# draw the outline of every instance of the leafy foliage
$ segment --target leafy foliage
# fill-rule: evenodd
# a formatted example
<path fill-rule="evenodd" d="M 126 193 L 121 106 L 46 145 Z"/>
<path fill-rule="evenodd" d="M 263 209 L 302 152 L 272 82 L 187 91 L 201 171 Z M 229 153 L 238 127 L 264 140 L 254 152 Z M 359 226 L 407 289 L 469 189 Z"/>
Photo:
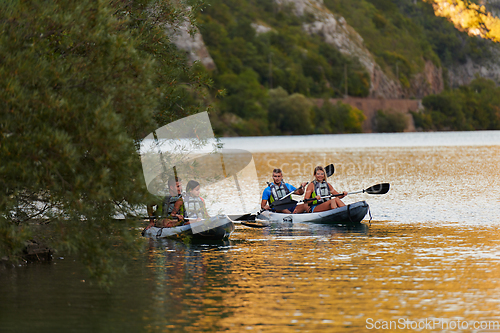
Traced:
<path fill-rule="evenodd" d="M 500 89 L 493 81 L 482 78 L 477 78 L 467 86 L 463 86 L 458 89 L 452 90 L 447 90 L 440 94 L 427 96 L 422 100 L 425 110 L 421 113 L 413 113 L 413 115 L 416 127 L 425 130 L 496 130 L 500 129 Z"/>
<path fill-rule="evenodd" d="M 477 37 L 470 36 L 466 33 L 457 30 L 452 23 L 441 17 L 436 17 L 431 3 L 420 1 L 394 0 L 325 0 L 325 5 L 333 11 L 342 15 L 356 30 L 363 38 L 366 46 L 376 57 L 377 62 L 382 66 L 387 73 L 397 74 L 403 86 L 414 75 L 423 70 L 424 60 L 429 60 L 438 66 L 444 65 L 448 66 L 466 61 L 466 57 L 470 57 L 476 61 L 489 58 L 491 54 L 490 48 L 492 43 Z"/>
<path fill-rule="evenodd" d="M 209 83 L 185 64 L 185 59 L 170 43 L 163 26 L 169 23 L 174 29 L 187 13 L 168 3 L 159 4 L 151 1 L 33 1 L 1 3 L 0 8 L 0 95 L 0 176 L 0 257 L 15 257 L 30 233 L 33 218 L 37 217 L 57 230 L 50 245 L 58 249 L 79 253 L 92 274 L 106 284 L 120 266 L 117 261 L 118 255 L 136 250 L 136 237 L 130 234 L 130 221 L 114 222 L 113 217 L 119 212 L 128 214 L 134 206 L 144 202 L 146 197 L 136 145 L 137 141 L 158 126 L 197 111 L 200 105 L 192 102 L 184 103 L 184 96 Z"/>
<path fill-rule="evenodd" d="M 269 117 L 275 127 L 272 132 L 275 134 L 309 134 L 312 130 L 311 114 L 313 103 L 303 95 L 297 93 L 290 95 L 281 87 L 270 91 Z"/>
<path fill-rule="evenodd" d="M 383 111 L 385 110 L 378 110 L 375 117 L 375 126 L 376 132 L 383 133 L 399 132 L 403 132 L 407 125 L 407 121 L 406 116 L 402 113 L 391 110 Z"/>
<path fill-rule="evenodd" d="M 366 118 L 362 111 L 347 104 L 345 104 L 339 101 L 335 104 L 330 103 L 328 100 L 324 100 L 321 107 L 315 106 L 314 111 L 314 121 L 317 125 L 316 130 L 316 134 L 327 134 L 334 133 L 332 134 L 351 133 L 362 133 L 362 123 Z"/>

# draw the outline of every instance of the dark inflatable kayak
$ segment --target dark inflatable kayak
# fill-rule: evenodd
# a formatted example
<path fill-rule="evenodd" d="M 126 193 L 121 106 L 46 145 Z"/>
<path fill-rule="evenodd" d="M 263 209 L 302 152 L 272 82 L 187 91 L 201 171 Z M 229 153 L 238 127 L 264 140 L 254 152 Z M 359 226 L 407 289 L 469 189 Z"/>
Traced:
<path fill-rule="evenodd" d="M 360 201 L 355 203 L 349 204 L 344 207 L 337 208 L 332 210 L 316 213 L 289 214 L 270 212 L 264 212 L 256 216 L 256 220 L 260 220 L 262 222 L 268 221 L 272 223 L 287 223 L 285 222 L 300 223 L 310 222 L 315 223 L 337 225 L 351 225 L 360 223 L 369 211 L 369 204 L 365 201 Z"/>
<path fill-rule="evenodd" d="M 202 241 L 206 240 L 210 241 L 227 240 L 235 229 L 234 223 L 225 215 L 217 215 L 219 216 L 212 217 L 206 221 L 192 222 L 191 224 L 174 227 L 151 227 L 142 231 L 142 236 L 159 239 L 163 238 L 178 239 L 183 239 L 188 237 L 196 241 Z"/>

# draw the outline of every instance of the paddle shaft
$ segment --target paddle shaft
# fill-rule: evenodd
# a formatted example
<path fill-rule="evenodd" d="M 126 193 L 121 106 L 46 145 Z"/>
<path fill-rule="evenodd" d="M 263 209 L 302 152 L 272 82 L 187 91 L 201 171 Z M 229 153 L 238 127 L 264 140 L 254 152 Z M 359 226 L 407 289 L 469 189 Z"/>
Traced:
<path fill-rule="evenodd" d="M 374 185 L 366 189 L 347 193 L 346 195 L 359 194 L 357 193 L 378 194 L 385 194 L 389 191 L 390 187 L 390 183 L 384 183 L 380 184 Z M 333 197 L 337 197 L 344 196 L 344 195 L 345 194 L 342 193 L 338 194 L 333 194 L 320 198 L 324 199 Z M 317 198 L 308 198 L 310 199 L 306 199 L 299 201 L 296 202 L 298 203 L 303 203 L 305 202 L 317 200 Z"/>
<path fill-rule="evenodd" d="M 291 192 L 280 199 L 278 200 L 283 200 L 291 195 L 295 193 L 295 191 L 299 190 L 303 188 L 302 184 L 300 187 L 293 191 L 291 191 Z M 305 186 L 306 186 L 310 183 L 308 181 Z"/>

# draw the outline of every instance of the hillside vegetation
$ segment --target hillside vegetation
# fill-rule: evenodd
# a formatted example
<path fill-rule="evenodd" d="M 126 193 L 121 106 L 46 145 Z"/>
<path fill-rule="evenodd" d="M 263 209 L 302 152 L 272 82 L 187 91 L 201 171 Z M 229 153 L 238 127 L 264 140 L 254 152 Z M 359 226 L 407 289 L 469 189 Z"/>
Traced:
<path fill-rule="evenodd" d="M 225 92 L 224 96 L 214 102 L 212 118 L 216 132 L 222 135 L 267 135 L 359 132 L 363 118 L 355 115 L 361 112 L 347 105 L 324 106 L 338 111 L 331 112 L 330 123 L 326 127 L 321 122 L 324 113 L 314 103 L 315 99 L 342 97 L 347 90 L 349 96 L 368 97 L 370 86 L 369 74 L 356 57 L 340 53 L 335 47 L 325 42 L 320 35 L 312 36 L 303 31 L 302 24 L 314 22 L 313 15 L 295 16 L 291 5 L 277 5 L 274 1 L 258 0 L 209 0 L 208 5 L 198 18 L 201 33 L 217 68 L 211 72 L 215 87 Z M 334 13 L 342 16 L 362 36 L 365 45 L 388 77 L 396 81 L 405 89 L 412 91 L 412 78 L 424 71 L 425 62 L 430 61 L 437 67 L 442 69 L 448 96 L 453 88 L 446 82 L 447 68 L 465 63 L 469 59 L 478 62 L 491 58 L 491 42 L 477 37 L 472 37 L 458 30 L 444 18 L 435 16 L 431 4 L 422 1 L 394 0 L 324 0 L 324 6 Z M 458 127 L 429 124 L 433 119 L 424 117 L 427 125 L 420 128 L 475 129 L 477 122 Z M 346 111 L 353 120 L 350 126 L 342 126 L 343 120 L 338 117 L 340 108 Z M 496 128 L 495 120 L 485 128 Z M 286 108 L 291 102 L 296 108 Z M 278 93 L 272 91 L 277 88 L 281 89 Z M 257 34 L 256 27 L 262 32 Z"/>

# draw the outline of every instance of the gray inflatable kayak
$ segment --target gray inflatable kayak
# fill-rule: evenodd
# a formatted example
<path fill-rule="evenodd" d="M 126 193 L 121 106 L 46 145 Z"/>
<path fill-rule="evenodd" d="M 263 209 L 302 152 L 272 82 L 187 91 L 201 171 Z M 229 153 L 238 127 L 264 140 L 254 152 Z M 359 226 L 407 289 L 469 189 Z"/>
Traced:
<path fill-rule="evenodd" d="M 196 222 L 192 222 L 191 224 L 174 227 L 151 227 L 142 231 L 142 236 L 159 239 L 163 238 L 180 239 L 186 237 L 191 237 L 194 241 L 215 240 L 227 240 L 235 229 L 234 223 L 225 215 L 218 215 L 207 220 Z"/>
<path fill-rule="evenodd" d="M 285 223 L 289 222 L 294 223 L 303 223 L 307 222 L 323 224 L 340 225 L 351 225 L 360 223 L 369 211 L 369 204 L 365 201 L 360 201 L 355 203 L 349 204 L 344 207 L 337 208 L 332 210 L 316 213 L 289 214 L 270 212 L 267 211 L 257 215 L 256 219 L 261 220 L 268 221 L 272 223 Z"/>

